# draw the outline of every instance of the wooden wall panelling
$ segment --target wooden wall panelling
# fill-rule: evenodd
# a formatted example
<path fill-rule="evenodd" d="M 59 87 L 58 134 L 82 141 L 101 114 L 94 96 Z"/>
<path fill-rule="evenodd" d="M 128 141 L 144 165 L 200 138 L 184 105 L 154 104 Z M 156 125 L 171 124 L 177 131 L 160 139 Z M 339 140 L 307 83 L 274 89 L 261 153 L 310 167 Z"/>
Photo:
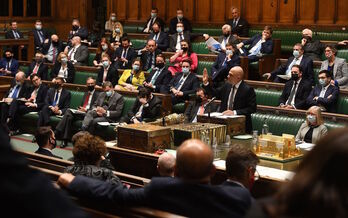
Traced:
<path fill-rule="evenodd" d="M 209 23 L 211 18 L 211 5 L 210 5 L 212 1 L 210 0 L 196 0 L 196 12 L 195 14 L 196 22 L 201 23 Z"/>
<path fill-rule="evenodd" d="M 348 1 L 346 0 L 338 0 L 337 7 L 337 19 L 336 24 L 343 25 L 345 25 L 346 30 L 347 29 L 348 21 Z"/>
<path fill-rule="evenodd" d="M 138 19 L 138 15 L 139 11 L 138 9 L 139 5 L 138 5 L 140 1 L 138 0 L 134 0 L 130 1 L 124 0 L 128 3 L 125 4 L 129 4 L 127 6 L 127 10 L 126 12 L 128 16 L 127 15 L 127 20 L 132 21 L 137 21 Z"/>
<path fill-rule="evenodd" d="M 225 21 L 225 12 L 226 14 L 225 8 L 226 0 L 215 0 L 210 2 L 212 2 L 212 4 L 211 15 L 211 22 L 224 23 Z"/>
<path fill-rule="evenodd" d="M 226 20 L 230 19 L 232 18 L 231 9 L 233 7 L 234 7 L 238 8 L 240 13 L 242 17 L 245 17 L 245 13 L 243 11 L 242 4 L 242 0 L 226 0 L 226 4 L 225 13 Z"/>
<path fill-rule="evenodd" d="M 277 18 L 277 14 L 278 2 L 277 0 L 263 0 L 262 3 L 262 9 L 261 7 L 262 15 L 262 22 L 267 23 L 275 23 Z"/>
<path fill-rule="evenodd" d="M 296 11 L 296 1 L 287 1 L 286 5 L 283 0 L 280 0 L 279 3 L 279 10 L 278 15 L 279 13 L 279 18 L 278 22 L 281 23 L 295 23 L 296 21 L 295 15 Z"/>
<path fill-rule="evenodd" d="M 166 3 L 169 1 L 165 0 L 153 0 L 153 6 L 157 8 L 158 8 L 159 12 L 159 17 L 160 17 L 164 20 L 166 21 L 168 16 L 167 14 L 168 12 L 166 9 Z M 149 9 L 148 13 L 147 11 L 147 17 L 144 19 L 147 19 L 150 15 L 150 10 L 152 9 Z M 176 11 L 175 12 L 176 14 Z"/>
<path fill-rule="evenodd" d="M 244 16 L 246 20 L 250 23 L 259 23 L 260 9 L 260 2 L 263 0 L 247 0 L 249 1 L 244 1 L 245 7 L 245 16 Z"/>
<path fill-rule="evenodd" d="M 301 24 L 314 24 L 315 22 L 315 16 L 316 0 L 308 0 L 304 1 L 297 1 L 299 2 L 299 6 L 298 23 Z"/>
<path fill-rule="evenodd" d="M 195 22 L 195 13 L 194 8 L 195 10 L 195 3 L 196 5 L 195 1 L 197 0 L 180 0 L 181 8 L 182 8 L 184 12 L 184 16 L 186 16 L 191 22 Z M 170 1 L 174 1 L 172 0 L 167 0 Z M 173 15 L 176 16 L 176 15 L 177 14 Z"/>
<path fill-rule="evenodd" d="M 139 19 L 144 21 L 148 19 L 149 18 L 151 14 L 152 4 L 152 0 L 139 0 L 138 2 L 140 9 L 140 16 L 138 16 Z M 163 17 L 164 13 L 163 11 L 159 11 L 159 17 Z"/>
<path fill-rule="evenodd" d="M 177 0 L 173 1 L 174 0 L 167 0 L 166 2 L 166 6 L 167 14 L 166 12 L 168 22 L 171 18 L 172 18 L 176 16 L 176 12 L 177 8 L 182 8 L 182 0 L 181 1 Z M 186 11 L 184 11 L 184 16 L 187 17 L 188 17 L 188 15 Z"/>
<path fill-rule="evenodd" d="M 333 24 L 334 22 L 334 18 L 336 6 L 335 6 L 337 2 L 335 1 L 337 0 L 318 0 L 319 4 L 318 5 L 318 18 L 317 23 L 320 24 Z"/>

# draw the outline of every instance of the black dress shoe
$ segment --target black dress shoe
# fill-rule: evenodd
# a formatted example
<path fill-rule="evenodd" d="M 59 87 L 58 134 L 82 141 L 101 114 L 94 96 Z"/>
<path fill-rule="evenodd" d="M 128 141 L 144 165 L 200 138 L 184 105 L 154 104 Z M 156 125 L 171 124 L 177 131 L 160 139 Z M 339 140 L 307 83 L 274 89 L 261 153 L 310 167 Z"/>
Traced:
<path fill-rule="evenodd" d="M 68 146 L 68 141 L 67 140 L 63 140 L 61 145 L 59 146 L 62 148 L 64 148 Z"/>

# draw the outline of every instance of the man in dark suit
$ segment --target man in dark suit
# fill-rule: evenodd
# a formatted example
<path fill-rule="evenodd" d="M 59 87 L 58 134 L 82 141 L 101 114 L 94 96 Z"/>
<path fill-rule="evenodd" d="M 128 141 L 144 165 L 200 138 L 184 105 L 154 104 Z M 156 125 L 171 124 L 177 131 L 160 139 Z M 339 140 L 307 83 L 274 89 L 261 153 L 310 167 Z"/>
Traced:
<path fill-rule="evenodd" d="M 166 51 L 169 45 L 169 39 L 168 34 L 161 29 L 160 24 L 157 20 L 152 26 L 153 31 L 152 32 L 148 37 L 147 40 L 151 39 L 155 40 L 156 44 L 157 44 L 157 48 L 161 50 L 162 51 Z"/>
<path fill-rule="evenodd" d="M 312 87 L 310 82 L 302 77 L 302 70 L 300 65 L 293 65 L 291 71 L 291 80 L 290 80 L 286 82 L 283 90 L 281 95 L 279 99 L 280 107 L 290 109 L 303 109 L 303 110 L 307 109 L 307 107 L 306 100 L 311 91 Z"/>
<path fill-rule="evenodd" d="M 258 34 L 249 39 L 245 40 L 237 45 L 237 48 L 240 49 L 242 48 L 245 56 L 248 56 L 249 62 L 253 62 L 258 61 L 261 56 L 265 54 L 272 54 L 273 50 L 273 46 L 272 33 L 273 32 L 272 27 L 268 26 L 265 26 L 263 31 L 262 34 Z M 250 45 L 249 46 L 248 48 L 243 47 L 246 45 Z"/>
<path fill-rule="evenodd" d="M 150 88 L 151 88 L 152 91 L 158 93 L 166 93 L 166 88 L 170 81 L 171 81 L 172 77 L 171 73 L 166 69 L 165 64 L 166 63 L 164 55 L 160 54 L 156 56 L 156 63 L 155 67 L 151 72 L 149 76 L 145 79 L 144 86 Z"/>
<path fill-rule="evenodd" d="M 189 32 L 192 32 L 192 27 L 191 23 L 183 14 L 183 10 L 181 9 L 177 9 L 177 16 L 172 18 L 170 21 L 169 32 L 167 33 L 172 34 L 178 33 L 177 32 L 177 23 L 181 22 L 182 24 L 183 22 L 184 29 Z"/>
<path fill-rule="evenodd" d="M 314 61 L 321 61 L 322 59 L 321 57 L 323 52 L 325 48 L 325 44 L 321 43 L 320 40 L 316 40 L 312 39 L 313 34 L 312 30 L 305 28 L 302 32 L 302 36 L 301 43 L 303 47 L 304 53 L 305 56 L 313 60 Z"/>
<path fill-rule="evenodd" d="M 6 76 L 10 76 L 15 77 L 19 67 L 19 63 L 18 62 L 14 57 L 12 50 L 8 49 L 4 51 L 4 56 L 0 61 L 0 75 Z"/>
<path fill-rule="evenodd" d="M 227 23 L 228 24 L 232 27 L 232 34 L 241 37 L 248 37 L 249 26 L 248 22 L 244 19 L 240 17 L 240 12 L 239 14 L 238 8 L 232 7 L 231 9 L 232 15 L 232 19 L 228 20 Z"/>
<path fill-rule="evenodd" d="M 99 122 L 115 122 L 119 119 L 123 109 L 124 104 L 124 100 L 123 96 L 113 90 L 113 86 L 110 81 L 103 82 L 103 91 L 104 92 L 100 93 L 91 110 L 88 111 L 83 121 L 82 126 L 82 131 L 88 131 L 92 134 L 94 134 L 94 131 Z"/>
<path fill-rule="evenodd" d="M 42 22 L 40 20 L 36 20 L 35 25 L 35 29 L 33 31 L 34 38 L 34 42 L 35 50 L 38 51 L 42 52 L 43 51 L 43 47 L 44 43 L 47 43 L 49 39 L 49 35 L 47 31 L 46 30 L 42 28 Z"/>
<path fill-rule="evenodd" d="M 190 32 L 185 30 L 184 25 L 182 22 L 178 22 L 176 26 L 176 33 L 171 35 L 170 38 L 170 42 L 169 46 L 168 51 L 175 52 L 179 50 L 181 50 L 181 41 L 185 40 L 186 41 L 190 43 Z"/>
<path fill-rule="evenodd" d="M 228 185 L 211 186 L 210 179 L 215 171 L 215 167 L 213 163 L 214 158 L 211 148 L 199 140 L 195 139 L 190 139 L 181 144 L 177 150 L 176 156 L 175 177 L 168 177 L 152 178 L 151 182 L 143 188 L 137 189 L 128 189 L 121 186 L 114 186 L 109 183 L 81 176 L 74 176 L 71 174 L 64 174 L 59 178 L 58 182 L 61 186 L 66 187 L 78 195 L 98 199 L 112 201 L 121 206 L 146 206 L 163 210 L 188 217 L 232 217 L 239 218 L 243 217 L 250 206 L 252 201 L 250 193 L 247 189 L 240 186 Z"/>
<path fill-rule="evenodd" d="M 131 69 L 133 60 L 137 57 L 136 50 L 135 52 L 134 48 L 130 47 L 130 41 L 128 37 L 122 37 L 121 40 L 121 46 L 117 48 L 112 58 L 113 60 L 113 64 L 116 69 Z"/>
<path fill-rule="evenodd" d="M 335 113 L 336 111 L 336 104 L 338 99 L 339 93 L 339 89 L 338 87 L 331 84 L 330 82 L 332 78 L 331 72 L 327 70 L 324 70 L 320 71 L 318 76 L 319 82 L 319 84 L 314 87 L 307 99 L 307 103 L 309 107 L 314 106 L 319 106 L 323 112 L 324 111 Z"/>
<path fill-rule="evenodd" d="M 213 86 L 209 84 L 208 79 L 208 74 L 207 70 L 203 70 L 203 86 L 207 91 L 210 96 L 215 96 L 221 100 L 220 111 L 225 115 L 246 115 L 246 133 L 251 133 L 252 129 L 251 114 L 256 112 L 256 95 L 254 89 L 248 85 L 243 81 L 244 73 L 242 67 L 237 66 L 230 69 L 226 84 L 218 89 L 213 88 Z"/>
<path fill-rule="evenodd" d="M 218 40 L 217 40 L 220 44 L 220 48 L 216 49 L 211 47 L 212 46 L 208 46 L 208 49 L 215 53 L 225 52 L 226 50 L 226 45 L 228 44 L 235 45 L 239 43 L 240 42 L 237 37 L 233 36 L 231 32 L 231 26 L 228 24 L 224 24 L 222 27 L 222 35 L 218 37 Z M 211 37 L 207 34 L 203 34 L 204 39 L 207 40 Z"/>
<path fill-rule="evenodd" d="M 289 58 L 286 64 L 285 65 L 281 65 L 275 70 L 270 73 L 263 74 L 265 75 L 263 76 L 276 82 L 286 83 L 291 77 L 291 70 L 293 65 L 300 65 L 301 67 L 302 75 L 303 79 L 306 79 L 311 85 L 315 83 L 314 82 L 313 61 L 309 58 L 303 55 L 304 52 L 303 47 L 300 43 L 298 43 L 294 45 L 293 50 L 293 56 Z M 282 79 L 277 75 L 284 75 Z M 285 76 L 285 79 L 283 79 L 284 77 Z"/>
<path fill-rule="evenodd" d="M 160 99 L 152 94 L 150 89 L 145 87 L 143 87 L 139 89 L 138 96 L 132 107 L 131 111 L 129 111 L 127 115 L 121 118 L 120 122 L 131 123 L 139 123 L 147 121 L 153 121 L 160 116 L 161 108 L 161 103 L 162 105 L 161 99 Z"/>
<path fill-rule="evenodd" d="M 47 95 L 45 99 L 45 104 L 42 109 L 39 113 L 38 126 L 48 126 L 50 120 L 50 116 L 55 115 L 63 115 L 70 106 L 71 93 L 67 90 L 62 87 L 64 83 L 64 79 L 60 77 L 56 77 L 53 81 L 54 85 L 54 87 L 49 89 L 47 93 Z"/>
<path fill-rule="evenodd" d="M 72 40 L 71 41 L 71 47 L 68 47 L 68 45 L 65 49 L 65 53 L 69 54 L 68 55 L 68 59 L 72 64 L 77 65 L 87 65 L 88 59 L 89 54 L 88 47 L 82 44 L 81 43 L 81 38 L 78 36 L 74 36 Z"/>
<path fill-rule="evenodd" d="M 236 66 L 240 66 L 240 61 L 239 52 L 235 45 L 234 45 L 227 43 L 225 49 L 226 47 L 226 51 L 224 52 L 219 53 L 211 69 L 211 75 L 214 86 L 216 88 L 223 86 L 228 75 L 229 70 L 233 67 Z"/>
<path fill-rule="evenodd" d="M 18 30 L 17 26 L 17 22 L 15 21 L 11 21 L 10 26 L 10 30 L 7 31 L 5 35 L 5 38 L 8 39 L 19 39 L 23 38 L 23 34 Z M 19 45 L 21 46 L 12 46 L 12 48 L 14 55 L 15 58 L 19 59 L 18 54 L 18 48 L 21 49 L 22 49 L 22 57 L 25 57 L 26 55 L 26 50 L 24 50 L 24 45 Z"/>
<path fill-rule="evenodd" d="M 48 78 L 48 67 L 45 63 L 44 65 L 44 56 L 41 52 L 37 51 L 35 55 L 35 59 L 30 65 L 26 74 L 26 78 L 27 76 L 28 78 L 32 75 L 35 74 L 39 75 L 39 77 L 43 80 L 47 80 Z"/>
<path fill-rule="evenodd" d="M 19 130 L 20 124 L 18 120 L 20 117 L 30 112 L 38 112 L 42 109 L 45 104 L 45 99 L 47 94 L 48 88 L 44 83 L 43 85 L 41 79 L 38 74 L 32 74 L 30 78 L 32 85 L 25 94 L 24 101 L 21 99 L 14 99 L 11 104 L 9 112 L 9 119 L 10 117 L 9 126 L 11 131 L 9 135 L 14 135 L 19 134 Z"/>
<path fill-rule="evenodd" d="M 163 52 L 159 49 L 157 47 L 156 41 L 152 39 L 150 39 L 147 41 L 147 45 L 142 49 L 138 51 L 138 57 L 139 55 L 141 60 L 142 66 L 142 70 L 145 71 L 149 70 L 155 67 L 156 57 L 157 55 L 162 53 Z"/>
<path fill-rule="evenodd" d="M 98 73 L 96 85 L 97 84 L 100 88 L 105 81 L 110 81 L 114 87 L 118 82 L 119 78 L 118 71 L 111 63 L 110 58 L 107 54 L 103 54 L 102 57 L 101 62 L 103 66 L 100 69 Z"/>
<path fill-rule="evenodd" d="M 35 138 L 37 143 L 39 147 L 37 151 L 35 151 L 35 153 L 48 156 L 57 158 L 62 159 L 62 157 L 57 156 L 52 153 L 52 151 L 56 146 L 56 140 L 55 135 L 51 128 L 52 127 L 45 126 L 43 127 L 39 127 L 35 135 Z"/>
<path fill-rule="evenodd" d="M 158 9 L 156 8 L 152 8 L 151 11 L 151 17 L 147 20 L 142 32 L 145 33 L 150 33 L 154 30 L 152 30 L 152 25 L 153 25 L 155 21 L 159 22 L 160 25 L 162 30 L 166 29 L 165 28 L 165 23 L 162 19 L 158 17 Z"/>
<path fill-rule="evenodd" d="M 167 89 L 172 95 L 172 104 L 174 105 L 178 103 L 184 102 L 184 101 L 189 99 L 189 95 L 195 93 L 197 88 L 199 87 L 199 81 L 197 77 L 194 73 L 191 72 L 191 61 L 188 59 L 182 61 L 182 72 L 178 73 L 173 77 L 168 86 Z"/>
<path fill-rule="evenodd" d="M 196 93 L 196 97 L 194 101 L 190 101 L 190 102 L 184 113 L 185 117 L 185 122 L 194 123 L 192 122 L 197 122 L 197 115 L 201 115 L 205 114 L 209 112 L 215 112 L 217 109 L 217 105 L 212 102 L 208 102 L 208 96 L 206 90 L 201 87 L 197 89 Z"/>
<path fill-rule="evenodd" d="M 55 63 L 57 59 L 59 54 L 63 51 L 63 46 L 61 40 L 59 40 L 59 37 L 55 34 L 53 34 L 49 40 L 43 44 L 43 48 L 42 52 L 45 56 L 46 61 L 50 63 Z"/>
<path fill-rule="evenodd" d="M 72 22 L 72 29 L 69 33 L 68 38 L 68 45 L 71 46 L 72 46 L 71 44 L 72 42 L 71 41 L 75 36 L 79 36 L 81 40 L 86 40 L 88 36 L 88 32 L 87 28 L 83 27 L 81 27 L 79 20 L 76 18 L 74 18 Z"/>
<path fill-rule="evenodd" d="M 87 90 L 89 91 L 85 92 L 81 102 L 80 105 L 77 110 L 75 110 L 67 109 L 62 119 L 57 125 L 55 131 L 56 137 L 61 140 L 63 140 L 61 147 L 65 148 L 68 144 L 68 140 L 71 139 L 71 138 L 73 134 L 72 129 L 72 125 L 73 121 L 78 120 L 83 120 L 87 112 L 92 109 L 92 107 L 94 104 L 96 100 L 99 95 L 99 92 L 95 90 L 96 81 L 92 77 L 88 77 L 86 81 Z"/>
<path fill-rule="evenodd" d="M 28 87 L 25 83 L 25 76 L 24 72 L 20 71 L 16 74 L 16 75 L 14 80 L 12 82 L 9 90 L 4 96 L 1 103 L 0 102 L 1 110 L 0 112 L 1 116 L 1 124 L 5 131 L 6 130 L 9 134 L 9 128 L 7 124 L 8 119 L 9 115 L 9 111 L 11 107 L 13 100 L 25 97 L 28 89 Z"/>

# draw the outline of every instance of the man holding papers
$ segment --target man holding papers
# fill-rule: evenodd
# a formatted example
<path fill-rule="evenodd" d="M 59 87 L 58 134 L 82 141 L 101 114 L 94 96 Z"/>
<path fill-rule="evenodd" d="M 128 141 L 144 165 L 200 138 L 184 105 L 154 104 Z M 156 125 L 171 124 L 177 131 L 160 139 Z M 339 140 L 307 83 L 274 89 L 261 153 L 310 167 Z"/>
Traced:
<path fill-rule="evenodd" d="M 68 142 L 68 141 L 72 136 L 72 124 L 74 120 L 83 120 L 87 111 L 91 109 L 96 100 L 99 95 L 99 92 L 95 90 L 96 81 L 92 77 L 88 77 L 86 81 L 86 84 L 88 91 L 84 93 L 81 104 L 80 105 L 77 110 L 73 109 L 68 109 L 65 113 L 62 119 L 58 124 L 56 127 L 56 131 L 55 134 L 57 138 L 63 140 L 63 142 L 61 146 L 62 148 L 67 146 Z"/>
<path fill-rule="evenodd" d="M 227 81 L 224 86 L 216 89 L 208 82 L 208 73 L 206 69 L 203 72 L 203 88 L 206 89 L 209 95 L 214 96 L 221 100 L 220 111 L 225 115 L 246 115 L 246 133 L 251 133 L 252 129 L 251 116 L 256 110 L 256 97 L 254 89 L 248 85 L 243 81 L 244 73 L 242 68 L 238 66 L 231 68 L 231 69 L 227 78 Z"/>

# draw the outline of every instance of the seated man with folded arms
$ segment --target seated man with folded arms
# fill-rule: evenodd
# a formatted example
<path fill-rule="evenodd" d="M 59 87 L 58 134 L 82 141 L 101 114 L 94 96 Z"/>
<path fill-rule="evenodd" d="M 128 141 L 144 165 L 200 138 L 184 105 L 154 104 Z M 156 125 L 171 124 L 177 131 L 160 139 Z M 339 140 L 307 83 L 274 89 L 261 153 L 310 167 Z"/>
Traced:
<path fill-rule="evenodd" d="M 271 26 L 265 26 L 264 29 L 261 34 L 258 34 L 249 39 L 245 40 L 237 45 L 237 48 L 240 49 L 242 48 L 245 56 L 248 56 L 249 62 L 253 62 L 258 61 L 261 56 L 265 54 L 272 54 L 273 50 L 273 45 L 272 34 L 273 30 Z M 245 45 L 249 45 L 248 49 L 247 47 L 246 49 Z"/>
<path fill-rule="evenodd" d="M 120 206 L 145 206 L 166 211 L 180 215 L 190 217 L 233 217 L 240 218 L 244 216 L 252 201 L 248 190 L 236 185 L 225 184 L 214 186 L 210 184 L 211 178 L 214 174 L 216 169 L 213 163 L 214 158 L 212 150 L 209 146 L 196 139 L 185 140 L 178 148 L 176 154 L 175 177 L 154 177 L 148 185 L 143 188 L 135 189 L 130 189 L 120 186 L 115 186 L 109 183 L 82 176 L 74 176 L 70 174 L 64 174 L 59 177 L 58 182 L 62 187 L 66 187 L 78 196 L 82 196 L 107 201 L 111 201 Z"/>
<path fill-rule="evenodd" d="M 144 119 L 150 120 L 152 121 L 159 117 L 161 113 L 161 107 L 162 103 L 160 99 L 156 96 L 153 95 L 150 89 L 145 87 L 141 87 L 138 92 L 138 96 L 132 107 L 131 111 L 129 111 L 127 115 L 121 118 L 120 122 L 131 123 L 139 123 L 144 122 Z"/>
<path fill-rule="evenodd" d="M 45 104 L 42 109 L 39 113 L 38 126 L 48 126 L 50 120 L 50 116 L 63 115 L 70 106 L 70 103 L 71 95 L 70 91 L 63 88 L 64 80 L 64 79 L 60 77 L 57 77 L 53 80 L 54 86 L 48 90 L 47 95 L 45 99 Z"/>
<path fill-rule="evenodd" d="M 124 97 L 115 91 L 114 91 L 112 83 L 108 81 L 103 83 L 102 89 L 103 87 L 103 92 L 99 94 L 97 99 L 90 110 L 87 113 L 82 123 L 82 130 L 90 132 L 92 134 L 94 134 L 96 126 L 98 125 L 98 122 L 114 122 L 118 121 L 122 112 L 124 104 Z"/>
<path fill-rule="evenodd" d="M 35 136 L 36 142 L 37 143 L 39 147 L 37 151 L 35 153 L 43 155 L 45 155 L 57 158 L 62 159 L 62 157 L 57 156 L 52 153 L 52 151 L 56 146 L 56 139 L 54 133 L 51 128 L 52 127 L 46 126 L 42 127 L 39 127 L 36 132 Z"/>
<path fill-rule="evenodd" d="M 99 92 L 95 90 L 96 82 L 92 77 L 88 77 L 86 81 L 87 91 L 88 92 L 85 92 L 80 105 L 77 111 L 72 110 L 70 109 L 66 110 L 62 119 L 57 125 L 55 131 L 56 135 L 59 140 L 63 140 L 61 147 L 65 147 L 68 145 L 68 141 L 72 136 L 73 132 L 72 131 L 72 125 L 73 121 L 79 120 L 83 120 L 87 112 L 91 109 L 99 95 Z"/>
<path fill-rule="evenodd" d="M 285 85 L 281 95 L 279 99 L 280 106 L 281 108 L 294 109 L 307 109 L 307 107 L 306 100 L 312 89 L 311 83 L 302 77 L 302 73 L 301 66 L 299 65 L 293 65 L 291 71 L 291 80 L 285 83 Z"/>
<path fill-rule="evenodd" d="M 275 70 L 270 73 L 266 73 L 262 76 L 266 78 L 266 79 L 270 79 L 275 82 L 284 83 L 291 79 L 291 70 L 293 65 L 300 65 L 301 67 L 302 75 L 303 79 L 305 79 L 310 82 L 311 85 L 314 84 L 314 80 L 313 63 L 312 59 L 303 55 L 304 52 L 303 47 L 300 43 L 298 43 L 294 45 L 293 50 L 293 56 L 289 57 L 285 65 L 281 65 Z"/>
<path fill-rule="evenodd" d="M 167 152 L 165 152 L 159 156 L 157 164 L 157 170 L 161 177 L 174 177 L 175 165 L 176 158 L 171 154 Z"/>
<path fill-rule="evenodd" d="M 324 70 L 320 71 L 318 76 L 319 84 L 315 86 L 308 97 L 306 102 L 308 106 L 319 106 L 321 109 L 323 111 L 335 113 L 336 111 L 336 104 L 338 99 L 339 93 L 339 88 L 331 84 L 330 82 L 332 79 L 331 73 L 327 70 Z"/>

